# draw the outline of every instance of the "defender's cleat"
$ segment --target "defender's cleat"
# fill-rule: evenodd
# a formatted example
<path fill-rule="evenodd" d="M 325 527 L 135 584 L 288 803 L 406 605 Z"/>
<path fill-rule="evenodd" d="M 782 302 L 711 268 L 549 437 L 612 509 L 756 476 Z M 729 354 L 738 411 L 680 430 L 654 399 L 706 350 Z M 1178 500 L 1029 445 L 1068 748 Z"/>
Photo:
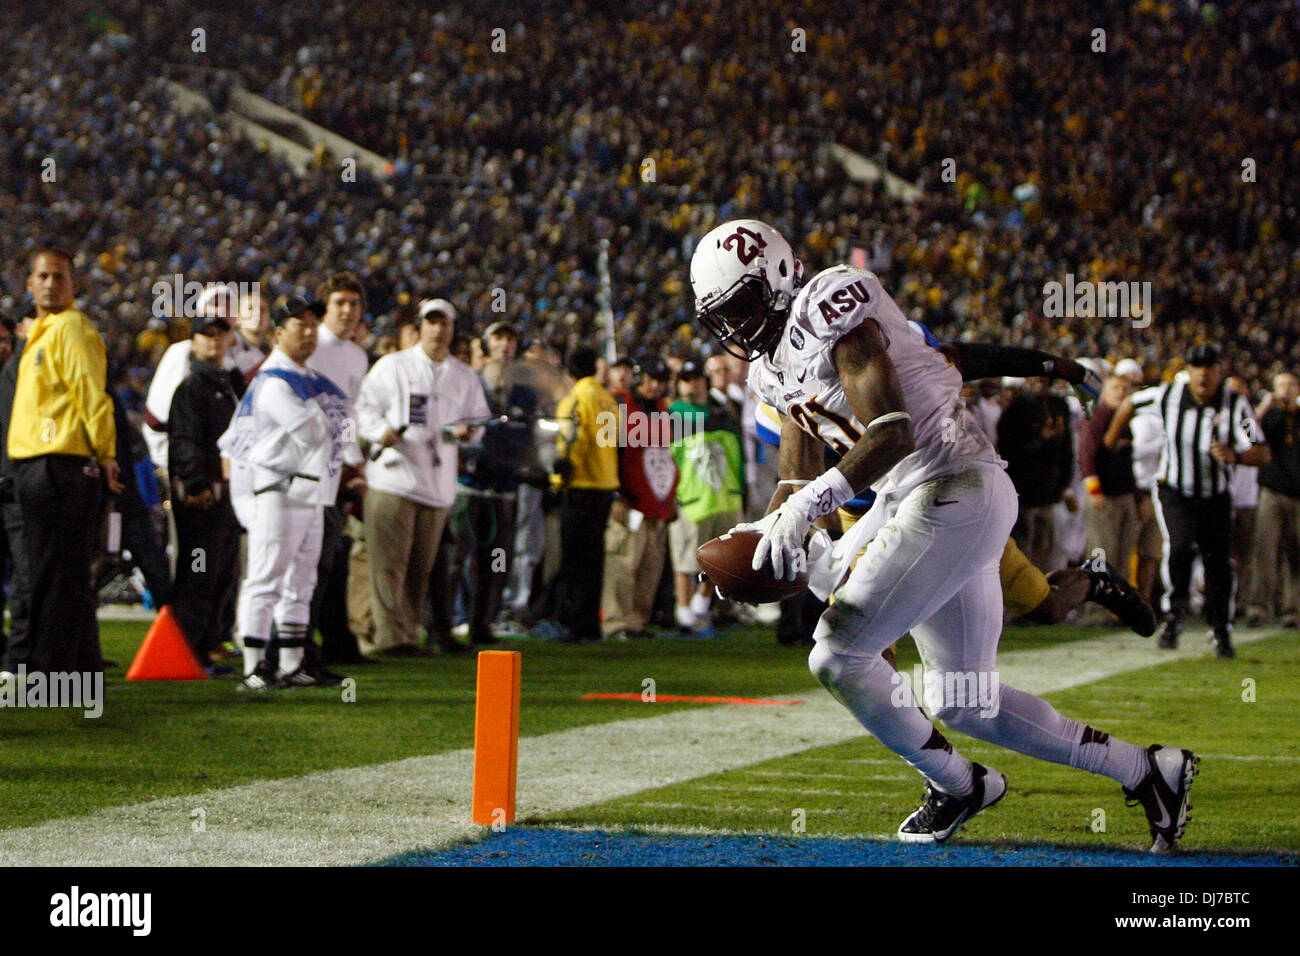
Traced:
<path fill-rule="evenodd" d="M 1221 628 L 1214 631 L 1210 638 L 1210 643 L 1216 657 L 1223 659 L 1230 659 L 1235 657 L 1235 650 L 1232 643 L 1230 628 Z"/>
<path fill-rule="evenodd" d="M 320 681 L 304 667 L 301 666 L 292 672 L 278 677 L 274 685 L 274 689 L 289 689 L 303 687 L 321 686 Z"/>
<path fill-rule="evenodd" d="M 974 789 L 970 795 L 962 797 L 945 793 L 927 782 L 926 798 L 922 806 L 904 821 L 898 831 L 899 839 L 905 842 L 942 843 L 953 835 L 975 814 L 998 802 L 1007 792 L 1007 781 L 1003 774 L 976 763 L 972 765 Z"/>
<path fill-rule="evenodd" d="M 1166 853 L 1175 848 L 1190 817 L 1189 791 L 1194 778 L 1198 771 L 1199 758 L 1190 751 L 1152 744 L 1147 751 L 1150 771 L 1134 790 L 1122 788 L 1128 805 L 1141 804 L 1146 812 L 1153 841 L 1150 853 Z"/>
<path fill-rule="evenodd" d="M 1156 613 L 1148 601 L 1110 564 L 1106 563 L 1103 570 L 1095 570 L 1089 560 L 1082 568 L 1092 581 L 1088 599 L 1093 601 L 1110 611 L 1125 624 L 1141 636 L 1148 637 L 1155 633 L 1157 622 Z"/>

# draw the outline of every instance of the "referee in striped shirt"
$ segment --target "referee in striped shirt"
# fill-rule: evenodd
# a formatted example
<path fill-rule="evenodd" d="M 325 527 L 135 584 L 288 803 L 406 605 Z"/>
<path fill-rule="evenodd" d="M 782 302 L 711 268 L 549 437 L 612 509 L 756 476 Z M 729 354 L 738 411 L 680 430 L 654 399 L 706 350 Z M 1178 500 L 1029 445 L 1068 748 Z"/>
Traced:
<path fill-rule="evenodd" d="M 1195 345 L 1187 354 L 1188 379 L 1145 389 L 1125 400 L 1110 425 L 1103 442 L 1112 450 L 1126 440 L 1127 425 L 1135 415 L 1154 415 L 1163 422 L 1164 445 L 1157 477 L 1156 514 L 1165 541 L 1161 570 L 1165 592 L 1161 602 L 1166 621 L 1158 643 L 1161 648 L 1176 648 L 1182 619 L 1188 607 L 1192 564 L 1198 550 L 1202 558 L 1206 583 L 1205 614 L 1213 630 L 1211 641 L 1217 657 L 1234 657 L 1230 625 L 1235 581 L 1231 558 L 1233 507 L 1231 498 L 1232 470 L 1239 466 L 1258 467 L 1271 459 L 1248 399 L 1225 388 L 1221 353 L 1215 345 Z"/>

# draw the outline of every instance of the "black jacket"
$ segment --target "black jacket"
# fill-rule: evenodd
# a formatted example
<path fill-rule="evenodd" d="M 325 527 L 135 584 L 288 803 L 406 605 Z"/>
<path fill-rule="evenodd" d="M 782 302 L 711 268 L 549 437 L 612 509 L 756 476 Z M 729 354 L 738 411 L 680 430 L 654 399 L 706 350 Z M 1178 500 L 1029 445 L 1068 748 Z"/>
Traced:
<path fill-rule="evenodd" d="M 0 371 L 0 475 L 13 477 L 14 471 L 7 450 L 7 437 L 15 395 L 18 367 L 26 340 L 15 337 L 13 354 Z"/>
<path fill-rule="evenodd" d="M 1072 482 L 1074 462 L 1073 436 L 1068 405 L 1060 396 L 1023 393 L 1012 400 L 999 419 L 997 451 L 1007 462 L 1007 471 L 1018 491 L 1021 507 L 1039 507 L 1057 504 Z"/>
<path fill-rule="evenodd" d="M 215 366 L 191 357 L 190 372 L 177 388 L 170 407 L 168 422 L 169 443 L 168 472 L 173 484 L 180 482 L 187 496 L 196 495 L 222 481 L 221 457 L 216 442 L 228 428 L 246 384 L 238 371 Z"/>

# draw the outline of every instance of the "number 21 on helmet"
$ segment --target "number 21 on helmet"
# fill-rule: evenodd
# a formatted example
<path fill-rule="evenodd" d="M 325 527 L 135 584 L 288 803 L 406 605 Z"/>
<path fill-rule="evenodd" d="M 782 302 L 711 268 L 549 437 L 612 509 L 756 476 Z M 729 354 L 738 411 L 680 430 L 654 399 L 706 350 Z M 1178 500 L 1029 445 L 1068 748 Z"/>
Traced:
<path fill-rule="evenodd" d="M 703 236 L 692 257 L 690 271 L 698 322 L 713 335 L 728 352 L 750 362 L 774 348 L 780 338 L 794 297 L 803 280 L 803 268 L 786 239 L 773 227 L 758 220 L 746 219 L 724 223 Z"/>

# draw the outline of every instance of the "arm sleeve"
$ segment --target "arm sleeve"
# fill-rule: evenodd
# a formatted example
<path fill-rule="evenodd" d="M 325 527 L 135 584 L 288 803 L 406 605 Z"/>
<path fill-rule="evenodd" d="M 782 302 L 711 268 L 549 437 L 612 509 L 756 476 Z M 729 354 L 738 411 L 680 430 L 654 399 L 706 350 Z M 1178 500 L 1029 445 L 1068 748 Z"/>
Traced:
<path fill-rule="evenodd" d="M 388 365 L 377 364 L 363 379 L 355 404 L 359 436 L 371 442 L 378 442 L 390 426 L 383 414 L 383 410 L 391 406 L 392 392 Z"/>
<path fill-rule="evenodd" d="M 560 427 L 556 437 L 556 446 L 560 457 L 567 457 L 570 452 L 571 439 L 576 438 L 576 429 L 581 427 L 580 415 L 575 429 L 575 423 L 567 421 L 575 412 L 577 401 L 575 391 L 570 391 L 560 402 L 557 407 L 556 414 Z"/>
<path fill-rule="evenodd" d="M 1004 377 L 1028 378 L 1035 377 L 1065 378 L 1059 371 L 1056 357 L 1045 351 L 1017 346 L 1007 346 L 991 343 L 947 342 L 944 348 L 952 348 L 956 353 L 963 380 L 970 381 L 987 378 Z"/>
<path fill-rule="evenodd" d="M 201 397 L 191 385 L 191 380 L 187 379 L 175 390 L 169 410 L 169 455 L 168 470 L 172 478 L 180 481 L 188 495 L 195 495 L 209 487 L 210 478 L 206 470 L 206 460 L 203 450 L 205 439 L 203 432 L 206 418 L 201 407 Z"/>
<path fill-rule="evenodd" d="M 470 373 L 467 377 L 465 396 L 460 417 L 461 421 L 471 421 L 485 419 L 491 414 L 482 382 L 477 375 Z"/>
<path fill-rule="evenodd" d="M 60 362 L 59 370 L 79 418 L 84 425 L 92 451 L 100 461 L 116 460 L 116 428 L 111 400 L 106 390 L 106 355 L 102 339 L 84 318 L 84 325 L 79 328 L 69 323 L 60 326 L 56 332 L 55 342 Z"/>

